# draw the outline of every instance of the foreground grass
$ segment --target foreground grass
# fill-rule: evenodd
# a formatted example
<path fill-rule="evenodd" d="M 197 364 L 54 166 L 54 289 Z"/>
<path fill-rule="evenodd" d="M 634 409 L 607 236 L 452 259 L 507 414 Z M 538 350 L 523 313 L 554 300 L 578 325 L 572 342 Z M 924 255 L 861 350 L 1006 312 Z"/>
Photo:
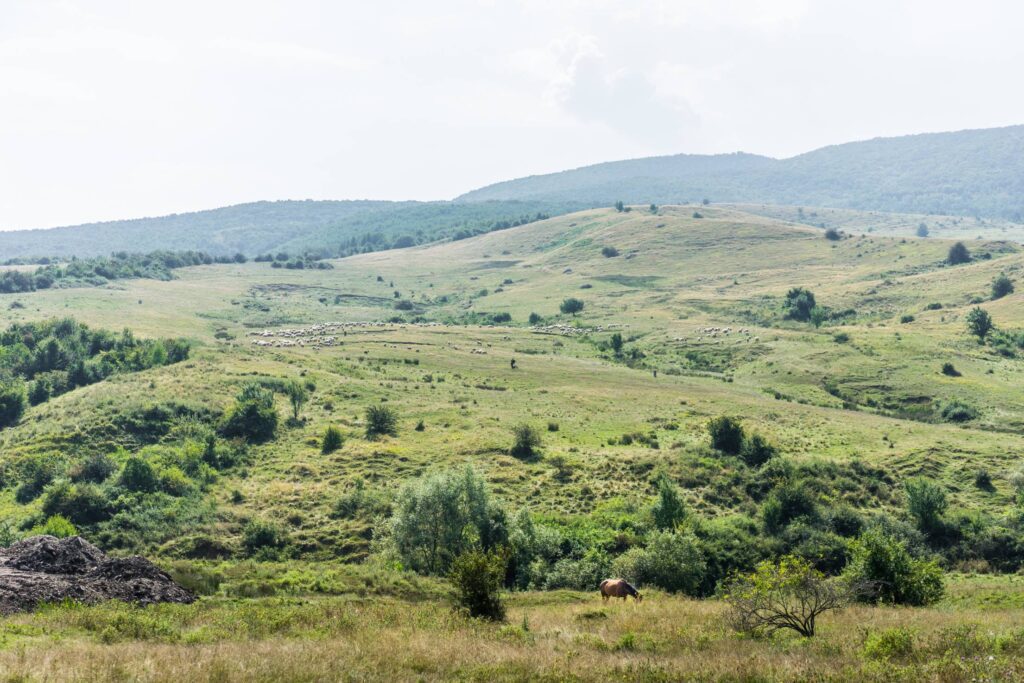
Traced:
<path fill-rule="evenodd" d="M 447 601 L 429 593 L 418 599 L 346 596 L 254 599 L 206 598 L 191 606 L 169 605 L 139 608 L 118 604 L 93 606 L 61 605 L 0 620 L 0 671 L 5 681 L 79 680 L 206 681 L 465 680 L 720 680 L 743 681 L 830 680 L 920 681 L 1020 680 L 1024 673 L 1024 612 L 987 603 L 992 591 L 1012 593 L 1017 585 L 1012 579 L 959 578 L 952 583 L 950 601 L 930 609 L 854 607 L 821 620 L 820 635 L 810 641 L 786 636 L 760 640 L 738 637 L 723 626 L 723 604 L 651 593 L 646 601 L 603 605 L 594 593 L 518 593 L 509 599 L 509 623 L 493 624 L 466 619 L 453 612 Z"/>

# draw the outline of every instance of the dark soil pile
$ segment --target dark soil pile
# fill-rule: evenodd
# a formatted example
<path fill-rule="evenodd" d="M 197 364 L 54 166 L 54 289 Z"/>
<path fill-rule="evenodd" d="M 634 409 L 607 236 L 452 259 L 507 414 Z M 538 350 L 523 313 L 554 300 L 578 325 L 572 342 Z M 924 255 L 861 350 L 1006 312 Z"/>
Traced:
<path fill-rule="evenodd" d="M 68 599 L 88 603 L 114 599 L 146 605 L 160 602 L 191 603 L 196 597 L 177 584 L 164 572 L 144 558 L 136 556 L 125 558 L 109 558 L 100 550 L 79 537 L 60 539 L 49 536 L 35 536 L 0 550 L 0 614 L 30 610 L 43 602 L 53 602 Z"/>

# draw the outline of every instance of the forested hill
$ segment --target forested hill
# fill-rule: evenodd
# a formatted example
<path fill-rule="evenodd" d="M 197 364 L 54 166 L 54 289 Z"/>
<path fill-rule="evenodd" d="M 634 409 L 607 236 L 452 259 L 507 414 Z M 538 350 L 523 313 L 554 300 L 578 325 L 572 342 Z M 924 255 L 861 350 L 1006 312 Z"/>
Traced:
<path fill-rule="evenodd" d="M 883 138 L 826 147 L 783 160 L 741 153 L 709 156 L 679 155 L 612 162 L 546 175 L 533 176 L 491 185 L 462 195 L 456 201 L 513 200 L 575 201 L 592 205 L 607 205 L 618 200 L 628 203 L 683 203 L 703 200 L 839 207 L 900 212 L 989 216 L 1020 220 L 1024 215 L 1024 126 Z"/>
<path fill-rule="evenodd" d="M 118 251 L 140 252 L 196 250 L 219 256 L 241 253 L 251 256 L 268 252 L 301 253 L 309 249 L 333 256 L 415 244 L 453 237 L 464 237 L 527 222 L 539 216 L 559 215 L 575 208 L 574 203 L 535 201 L 502 201 L 467 204 L 450 202 L 308 201 L 264 201 L 196 212 L 48 229 L 0 232 L 0 261 L 38 257 L 102 257 Z"/>

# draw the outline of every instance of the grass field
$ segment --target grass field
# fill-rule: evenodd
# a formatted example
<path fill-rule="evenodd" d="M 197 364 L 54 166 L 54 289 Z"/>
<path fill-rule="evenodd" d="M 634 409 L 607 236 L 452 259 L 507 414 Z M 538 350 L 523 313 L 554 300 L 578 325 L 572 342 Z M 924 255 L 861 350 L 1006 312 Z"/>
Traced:
<path fill-rule="evenodd" d="M 255 518 L 285 525 L 292 559 L 336 562 L 363 559 L 371 552 L 373 515 L 338 515 L 337 502 L 357 486 L 386 495 L 429 471 L 471 464 L 505 506 L 564 523 L 641 508 L 650 498 L 658 471 L 677 481 L 690 508 L 709 518 L 757 512 L 756 475 L 710 451 L 706 425 L 709 418 L 728 413 L 771 440 L 791 463 L 820 469 L 823 507 L 847 504 L 866 513 L 902 508 L 902 481 L 923 474 L 944 484 L 954 510 L 998 516 L 1014 505 L 1024 423 L 1023 362 L 978 344 L 967 332 L 963 316 L 979 301 L 1003 330 L 1024 329 L 1022 293 L 988 302 L 990 282 L 1000 273 L 1019 278 L 1024 252 L 996 227 L 966 242 L 976 259 L 962 267 L 944 265 L 950 237 L 975 237 L 975 228 L 937 222 L 928 240 L 909 237 L 914 217 L 881 220 L 873 233 L 866 216 L 846 217 L 847 238 L 834 242 L 782 212 L 776 218 L 715 206 L 587 211 L 460 241 L 339 259 L 332 270 L 286 270 L 255 263 L 181 269 L 173 281 L 129 280 L 107 286 L 0 296 L 3 323 L 70 316 L 94 326 L 158 337 L 185 336 L 196 344 L 187 362 L 109 378 L 30 408 L 19 424 L 0 432 L 3 463 L 10 469 L 32 456 L 70 463 L 91 453 L 165 447 L 124 427 L 124 419 L 159 404 L 221 413 L 246 380 L 302 377 L 316 386 L 298 421 L 281 427 L 275 440 L 250 447 L 246 465 L 220 473 L 199 495 L 126 533 L 127 547 L 169 562 L 193 561 L 198 539 L 215 539 L 223 555 L 240 558 L 243 529 Z M 194 606 L 135 611 L 120 607 L 60 608 L 4 620 L 0 667 L 12 680 L 118 678 L 152 680 L 521 679 L 934 680 L 1011 680 L 1019 675 L 1020 628 L 1015 579 L 978 577 L 954 581 L 945 602 L 929 609 L 852 608 L 828 620 L 815 642 L 735 640 L 719 622 L 720 604 L 658 594 L 640 605 L 601 607 L 592 594 L 515 593 L 507 626 L 481 625 L 453 616 L 445 599 L 413 599 L 424 587 L 380 595 L 317 597 L 209 597 Z M 818 327 L 782 318 L 783 296 L 794 286 L 812 289 L 819 304 L 843 314 Z M 365 407 L 384 402 L 398 413 L 398 435 L 372 441 L 363 437 Z M 543 433 L 542 457 L 524 461 L 508 455 L 513 424 L 530 423 Z M 890 658 L 866 645 L 872 632 L 909 628 L 912 648 Z M 13 484 L 4 482 L 0 513 L 15 525 L 40 516 L 40 501 L 17 503 Z M 282 334 L 282 330 L 371 321 L 378 324 L 331 328 L 335 345 L 316 347 L 314 333 Z M 941 407 L 955 398 L 973 407 L 978 417 L 959 425 L 941 420 Z M 342 449 L 323 456 L 319 439 L 329 424 L 342 429 Z M 559 303 L 571 296 L 585 301 L 579 315 L 559 314 Z M 606 346 L 615 331 L 626 340 L 621 357 Z M 648 442 L 622 443 L 622 434 L 644 434 Z M 978 470 L 990 473 L 991 487 L 976 486 Z M 940 372 L 945 361 L 956 366 L 958 378 Z"/>

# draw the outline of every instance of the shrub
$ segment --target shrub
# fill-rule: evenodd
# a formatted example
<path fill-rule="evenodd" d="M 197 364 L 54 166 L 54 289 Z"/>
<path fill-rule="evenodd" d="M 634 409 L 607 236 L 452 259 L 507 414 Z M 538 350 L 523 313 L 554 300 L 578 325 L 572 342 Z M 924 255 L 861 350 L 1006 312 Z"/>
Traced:
<path fill-rule="evenodd" d="M 877 631 L 871 631 L 866 636 L 863 650 L 866 657 L 879 660 L 902 659 L 912 656 L 915 646 L 915 633 L 909 629 L 902 627 L 895 627 Z"/>
<path fill-rule="evenodd" d="M 975 307 L 966 315 L 966 322 L 969 332 L 979 338 L 979 342 L 983 342 L 987 335 L 991 332 L 994 327 L 992 319 L 989 313 L 980 307 Z"/>
<path fill-rule="evenodd" d="M 633 548 L 617 558 L 612 565 L 613 572 L 638 585 L 652 585 L 667 591 L 696 596 L 700 594 L 708 564 L 698 541 L 692 534 L 667 530 L 652 533 L 645 548 Z"/>
<path fill-rule="evenodd" d="M 657 529 L 673 529 L 685 519 L 687 512 L 677 488 L 665 474 L 661 473 L 656 481 L 658 497 L 652 507 L 652 516 Z"/>
<path fill-rule="evenodd" d="M 457 606 L 467 612 L 469 616 L 502 622 L 505 618 L 505 608 L 501 599 L 500 590 L 505 574 L 507 559 L 503 553 L 471 550 L 460 554 L 451 564 L 450 579 L 455 589 L 455 601 Z"/>
<path fill-rule="evenodd" d="M 850 335 L 845 332 L 840 332 L 833 335 L 833 340 L 835 343 L 842 344 L 848 343 L 850 340 Z"/>
<path fill-rule="evenodd" d="M 105 482 L 116 471 L 117 466 L 113 459 L 109 455 L 98 453 L 86 457 L 78 466 L 71 471 L 71 478 L 75 481 L 90 482 L 99 484 Z"/>
<path fill-rule="evenodd" d="M 971 259 L 971 254 L 965 245 L 961 242 L 957 242 L 950 247 L 947 255 L 946 262 L 951 265 L 958 265 L 968 263 Z"/>
<path fill-rule="evenodd" d="M 530 325 L 536 325 L 542 322 L 543 318 L 538 314 L 534 312 L 531 312 L 528 317 L 528 321 Z"/>
<path fill-rule="evenodd" d="M 128 458 L 123 465 L 119 479 L 119 485 L 130 491 L 147 493 L 156 491 L 159 484 L 157 475 L 151 464 L 143 456 L 133 455 Z"/>
<path fill-rule="evenodd" d="M 564 299 L 560 306 L 561 313 L 575 315 L 584 309 L 585 305 L 583 301 L 579 299 L 570 297 L 571 298 Z"/>
<path fill-rule="evenodd" d="M 916 230 L 916 234 L 918 237 L 925 238 L 929 236 L 929 230 L 926 224 L 922 222 L 919 225 Z"/>
<path fill-rule="evenodd" d="M 760 435 L 755 433 L 744 441 L 740 451 L 740 456 L 748 466 L 757 468 L 765 464 L 777 454 L 776 448 Z"/>
<path fill-rule="evenodd" d="M 813 523 L 818 517 L 817 505 L 814 498 L 806 488 L 798 483 L 790 483 L 775 488 L 768 497 L 762 507 L 762 516 L 767 530 L 771 533 L 777 533 L 799 518 Z"/>
<path fill-rule="evenodd" d="M 852 543 L 852 556 L 844 575 L 859 600 L 866 602 L 880 602 L 892 604 L 927 605 L 938 601 L 944 593 L 943 573 L 934 561 L 913 559 L 904 543 L 877 530 L 869 530 Z"/>
<path fill-rule="evenodd" d="M 787 293 L 784 304 L 785 318 L 803 322 L 811 321 L 811 312 L 816 306 L 815 296 L 812 292 L 803 288 L 798 287 L 790 289 Z"/>
<path fill-rule="evenodd" d="M 515 457 L 521 459 L 527 459 L 535 456 L 537 451 L 542 445 L 540 434 L 532 426 L 525 424 L 520 424 L 513 428 L 514 441 L 509 453 Z"/>
<path fill-rule="evenodd" d="M 834 228 L 829 228 L 825 230 L 824 235 L 826 239 L 832 241 L 836 241 L 841 240 L 842 236 L 838 230 Z"/>
<path fill-rule="evenodd" d="M 720 416 L 709 421 L 708 426 L 712 448 L 731 455 L 736 455 L 740 453 L 744 442 L 744 431 L 739 421 L 729 416 Z"/>
<path fill-rule="evenodd" d="M 425 431 L 425 424 L 423 420 L 422 419 L 417 422 L 417 423 L 414 428 L 414 430 L 418 432 L 422 432 Z"/>
<path fill-rule="evenodd" d="M 1005 274 L 1001 274 L 994 279 L 991 288 L 993 300 L 1001 298 L 1014 292 L 1015 288 L 1013 283 Z"/>
<path fill-rule="evenodd" d="M 16 424 L 21 418 L 26 408 L 27 398 L 25 386 L 21 380 L 12 380 L 0 384 L 0 428 L 6 427 Z"/>
<path fill-rule="evenodd" d="M 621 333 L 616 332 L 610 337 L 609 344 L 614 354 L 617 356 L 621 355 L 624 343 Z"/>
<path fill-rule="evenodd" d="M 250 556 L 262 550 L 267 549 L 276 550 L 285 546 L 287 542 L 285 532 L 277 525 L 271 522 L 259 520 L 250 520 L 243 530 L 242 546 Z"/>
<path fill-rule="evenodd" d="M 226 436 L 243 438 L 255 442 L 264 442 L 274 437 L 278 423 L 278 415 L 274 405 L 274 397 L 273 392 L 257 383 L 246 384 L 237 396 L 235 404 L 229 409 L 221 424 L 221 430 Z"/>
<path fill-rule="evenodd" d="M 994 490 L 991 476 L 987 469 L 980 469 L 975 472 L 974 481 L 975 486 L 981 490 L 990 491 Z"/>
<path fill-rule="evenodd" d="M 60 481 L 47 488 L 42 499 L 41 511 L 49 517 L 59 516 L 79 525 L 91 524 L 106 520 L 110 517 L 110 504 L 100 487 L 88 483 L 72 484 L 66 481 Z"/>
<path fill-rule="evenodd" d="M 972 407 L 957 399 L 953 399 L 943 404 L 940 413 L 943 420 L 956 423 L 965 422 L 975 419 L 979 416 L 978 411 Z"/>
<path fill-rule="evenodd" d="M 620 252 L 614 247 L 606 246 L 602 248 L 601 252 L 604 257 L 609 258 L 615 257 L 619 256 Z"/>
<path fill-rule="evenodd" d="M 298 421 L 301 410 L 304 404 L 308 401 L 310 393 L 306 386 L 298 380 L 294 379 L 285 384 L 284 392 L 288 399 L 293 411 L 293 420 Z"/>
<path fill-rule="evenodd" d="M 828 579 L 805 560 L 788 555 L 777 562 L 762 561 L 751 574 L 733 576 L 722 588 L 722 598 L 729 607 L 728 620 L 736 631 L 756 635 L 770 635 L 780 630 L 790 629 L 805 637 L 814 637 L 817 618 L 825 612 L 842 608 L 848 603 L 848 590 L 837 581 Z"/>
<path fill-rule="evenodd" d="M 548 432 L 559 432 L 559 425 L 557 422 L 549 421 L 547 427 Z"/>
<path fill-rule="evenodd" d="M 512 321 L 512 317 L 510 313 L 506 312 L 502 312 L 491 315 L 491 321 L 496 324 L 508 323 Z"/>
<path fill-rule="evenodd" d="M 926 534 L 933 534 L 942 528 L 942 517 L 945 513 L 948 505 L 945 492 L 940 486 L 927 479 L 919 477 L 906 482 L 905 487 L 907 498 L 907 508 L 916 521 L 919 529 Z"/>
<path fill-rule="evenodd" d="M 903 314 L 900 319 L 900 323 L 907 324 L 911 323 L 915 321 L 915 317 L 910 314 Z"/>
<path fill-rule="evenodd" d="M 366 410 L 365 416 L 366 420 L 365 433 L 367 439 L 374 439 L 383 435 L 397 436 L 397 416 L 391 408 L 381 405 L 371 405 Z"/>
<path fill-rule="evenodd" d="M 338 450 L 343 444 L 344 439 L 340 430 L 333 426 L 328 426 L 322 439 L 321 450 L 321 454 L 330 454 Z"/>
<path fill-rule="evenodd" d="M 65 517 L 60 515 L 52 515 L 46 519 L 43 525 L 33 528 L 30 533 L 33 535 L 48 535 L 60 538 L 65 538 L 77 535 L 78 531 L 72 522 Z"/>
<path fill-rule="evenodd" d="M 955 366 L 949 362 L 944 362 L 941 371 L 944 375 L 952 377 L 957 377 L 962 376 L 960 372 L 956 370 Z"/>

